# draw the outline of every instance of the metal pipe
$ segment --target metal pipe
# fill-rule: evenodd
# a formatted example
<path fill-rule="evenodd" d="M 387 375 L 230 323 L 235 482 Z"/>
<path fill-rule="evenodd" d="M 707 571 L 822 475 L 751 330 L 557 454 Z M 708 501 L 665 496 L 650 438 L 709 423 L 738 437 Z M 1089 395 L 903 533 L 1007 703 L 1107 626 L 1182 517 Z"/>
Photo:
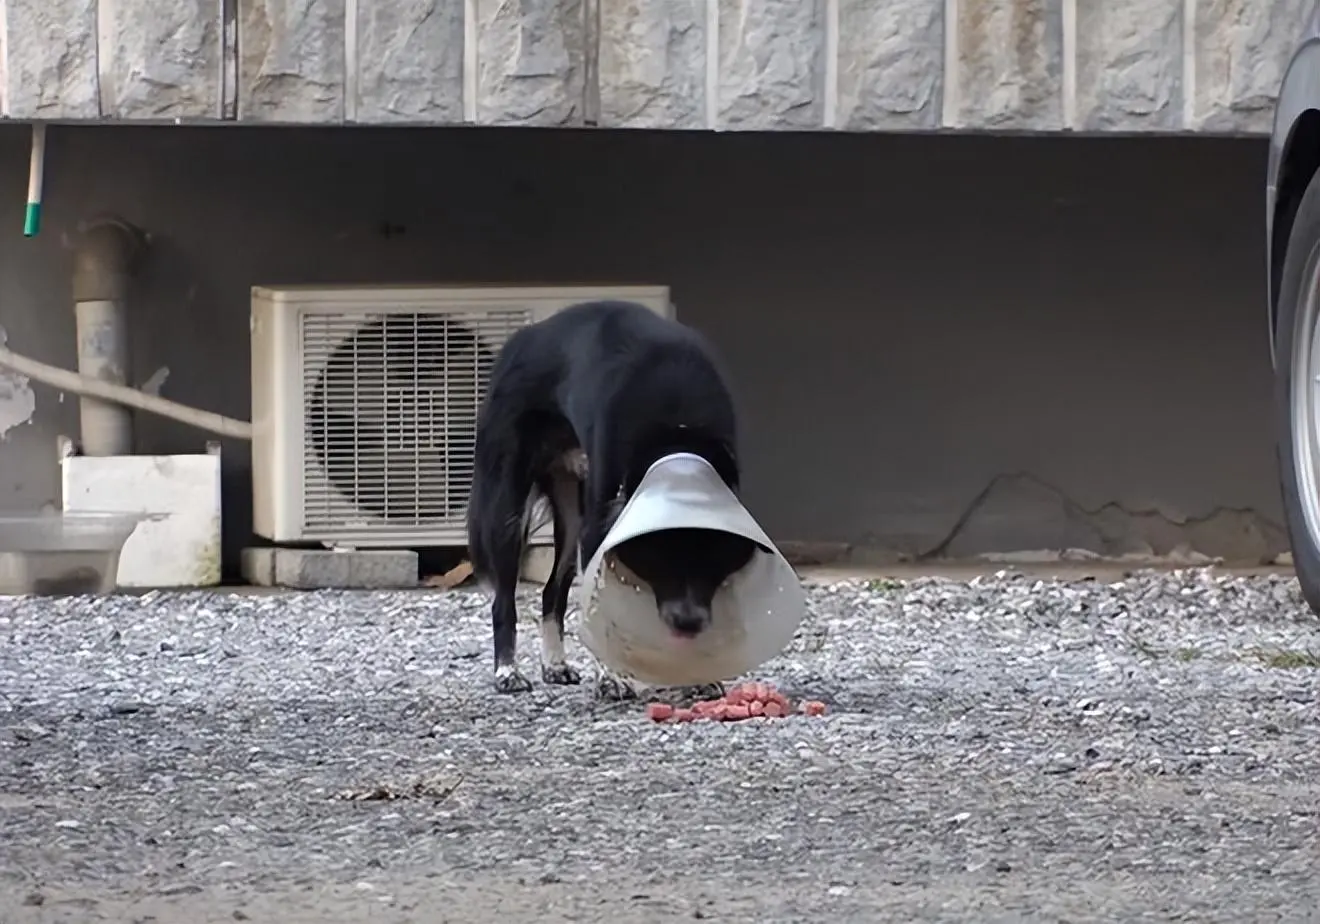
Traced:
<path fill-rule="evenodd" d="M 77 331 L 79 373 L 86 378 L 121 386 L 127 386 L 130 366 L 127 320 L 127 295 L 134 263 L 143 246 L 143 237 L 136 228 L 118 219 L 108 218 L 92 222 L 85 229 L 75 252 L 72 282 Z M 80 399 L 81 449 L 88 456 L 129 455 L 133 449 L 133 423 L 131 410 L 123 405 L 83 395 Z"/>
<path fill-rule="evenodd" d="M 24 223 L 24 236 L 31 237 L 37 235 L 40 229 L 44 178 L 44 166 L 47 125 L 41 122 L 33 124 L 30 164 L 29 182 Z"/>
<path fill-rule="evenodd" d="M 9 369 L 33 380 L 76 395 L 96 397 L 104 401 L 117 402 L 136 409 L 168 418 L 221 436 L 251 441 L 253 428 L 250 423 L 211 412 L 196 409 L 124 386 L 86 377 L 74 372 L 31 359 L 0 345 L 0 368 Z"/>

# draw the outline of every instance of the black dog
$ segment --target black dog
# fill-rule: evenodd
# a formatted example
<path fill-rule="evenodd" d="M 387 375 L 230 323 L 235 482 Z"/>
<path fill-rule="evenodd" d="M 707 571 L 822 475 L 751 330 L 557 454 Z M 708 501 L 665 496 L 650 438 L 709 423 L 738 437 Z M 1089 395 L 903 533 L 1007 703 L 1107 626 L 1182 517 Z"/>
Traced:
<path fill-rule="evenodd" d="M 476 573 L 494 584 L 492 615 L 496 690 L 512 693 L 531 690 L 531 683 L 516 670 L 516 587 L 531 525 L 533 505 L 548 500 L 554 525 L 554 566 L 541 598 L 542 678 L 549 684 L 577 684 L 581 675 L 564 660 L 563 629 L 569 591 L 579 566 L 593 557 L 621 509 L 653 462 L 673 452 L 691 452 L 706 459 L 735 494 L 740 486 L 734 403 L 709 346 L 696 331 L 631 302 L 603 301 L 576 305 L 520 330 L 508 339 L 497 358 L 477 424 L 473 486 L 468 509 L 469 556 Z M 717 531 L 676 529 L 647 534 L 620 544 L 613 552 L 622 564 L 653 589 L 660 617 L 674 634 L 693 637 L 710 625 L 713 594 L 722 582 L 749 562 L 758 546 L 750 540 Z"/>

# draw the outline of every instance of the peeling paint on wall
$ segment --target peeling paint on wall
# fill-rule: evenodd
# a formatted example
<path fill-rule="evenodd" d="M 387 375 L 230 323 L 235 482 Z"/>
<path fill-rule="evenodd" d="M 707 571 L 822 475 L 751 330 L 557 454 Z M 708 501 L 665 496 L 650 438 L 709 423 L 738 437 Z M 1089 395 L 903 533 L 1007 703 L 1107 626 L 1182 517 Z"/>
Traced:
<path fill-rule="evenodd" d="M 22 424 L 31 422 L 35 412 L 35 396 L 28 377 L 0 368 L 0 439 L 6 438 L 10 430 Z M 0 327 L 0 347 L 7 343 L 7 333 Z"/>
<path fill-rule="evenodd" d="M 159 396 L 164 385 L 170 374 L 170 370 L 168 366 L 162 366 L 153 373 L 141 387 L 141 391 L 149 395 Z"/>

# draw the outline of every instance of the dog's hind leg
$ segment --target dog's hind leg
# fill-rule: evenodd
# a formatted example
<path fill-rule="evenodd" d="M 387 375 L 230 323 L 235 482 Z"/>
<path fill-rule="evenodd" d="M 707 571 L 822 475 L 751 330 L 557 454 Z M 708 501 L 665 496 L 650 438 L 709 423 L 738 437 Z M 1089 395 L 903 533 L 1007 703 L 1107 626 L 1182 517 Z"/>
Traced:
<path fill-rule="evenodd" d="M 542 679 L 548 684 L 571 685 L 580 683 L 580 673 L 567 663 L 564 646 L 564 625 L 570 589 L 575 576 L 582 521 L 578 480 L 571 466 L 567 472 L 555 470 L 546 485 L 554 519 L 554 565 L 542 594 L 541 635 Z"/>
<path fill-rule="evenodd" d="M 518 671 L 516 660 L 517 613 L 516 596 L 525 542 L 525 517 L 532 501 L 530 487 L 520 495 L 513 491 L 501 498 L 523 497 L 523 507 L 521 511 L 517 506 L 493 511 L 497 526 L 491 533 L 487 549 L 489 576 L 493 589 L 492 618 L 494 657 L 494 683 L 496 691 L 502 693 L 520 693 L 532 690 L 531 682 Z"/>
<path fill-rule="evenodd" d="M 531 682 L 518 670 L 516 662 L 516 641 L 517 625 L 516 592 L 520 569 L 515 564 L 511 575 L 501 567 L 492 575 L 495 591 L 492 612 L 495 670 L 495 690 L 501 693 L 516 693 L 527 692 L 532 689 Z"/>

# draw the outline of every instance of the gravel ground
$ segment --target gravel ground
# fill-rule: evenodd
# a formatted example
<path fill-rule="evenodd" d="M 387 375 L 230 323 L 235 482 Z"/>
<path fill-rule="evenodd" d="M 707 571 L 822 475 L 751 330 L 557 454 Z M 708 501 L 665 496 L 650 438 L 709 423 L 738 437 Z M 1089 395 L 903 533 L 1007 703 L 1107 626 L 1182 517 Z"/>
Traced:
<path fill-rule="evenodd" d="M 589 685 L 501 697 L 491 691 L 486 601 L 480 593 L 151 594 L 97 599 L 0 599 L 0 921 L 309 922 L 679 921 L 1306 921 L 1320 917 L 1320 622 L 1305 610 L 1293 580 L 1182 571 L 1101 583 L 1002 575 L 966 581 L 849 582 L 811 588 L 809 617 L 789 650 L 757 673 L 791 695 L 830 702 L 828 716 L 720 725 L 651 726 L 638 705 L 597 702 Z M 535 668 L 536 632 L 521 632 L 524 665 Z M 585 667 L 586 653 L 570 638 L 570 657 Z M 538 595 L 527 589 L 522 608 L 530 616 Z"/>

